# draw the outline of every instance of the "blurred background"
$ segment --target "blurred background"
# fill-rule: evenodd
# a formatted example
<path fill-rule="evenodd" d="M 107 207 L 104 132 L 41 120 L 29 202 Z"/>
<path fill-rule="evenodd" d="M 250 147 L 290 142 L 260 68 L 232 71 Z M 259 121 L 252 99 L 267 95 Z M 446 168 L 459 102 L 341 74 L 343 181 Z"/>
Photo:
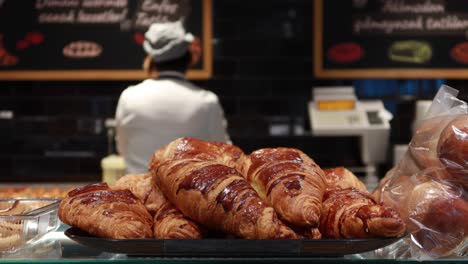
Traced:
<path fill-rule="evenodd" d="M 393 116 L 390 122 L 390 134 L 388 147 L 380 151 L 387 153 L 385 160 L 376 164 L 378 178 L 382 177 L 394 162 L 394 146 L 407 144 L 411 138 L 416 102 L 420 100 L 431 100 L 443 83 L 460 90 L 459 99 L 468 100 L 467 80 L 459 79 L 319 79 L 313 75 L 313 19 L 314 15 L 313 0 L 259 0 L 253 1 L 215 0 L 212 7 L 213 43 L 213 72 L 211 78 L 204 80 L 193 80 L 196 84 L 214 92 L 218 95 L 224 108 L 232 141 L 247 153 L 258 148 L 273 146 L 298 147 L 311 156 L 321 167 L 344 166 L 351 167 L 359 174 L 366 165 L 362 159 L 359 136 L 346 136 L 332 137 L 312 135 L 308 105 L 312 99 L 313 87 L 336 86 L 352 86 L 359 100 L 379 99 Z M 106 119 L 113 118 L 120 93 L 129 85 L 136 84 L 140 80 L 104 81 L 38 81 L 2 80 L 0 86 L 0 182 L 12 182 L 99 181 L 101 177 L 100 161 L 109 153 Z"/>

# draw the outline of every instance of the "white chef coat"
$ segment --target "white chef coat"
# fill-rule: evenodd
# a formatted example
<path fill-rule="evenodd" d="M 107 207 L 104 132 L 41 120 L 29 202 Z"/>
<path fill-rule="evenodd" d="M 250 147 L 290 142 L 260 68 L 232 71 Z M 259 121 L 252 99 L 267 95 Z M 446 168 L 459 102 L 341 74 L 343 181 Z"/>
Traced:
<path fill-rule="evenodd" d="M 218 141 L 230 143 L 229 137 L 226 131 L 226 122 L 222 108 L 217 97 L 214 93 L 200 88 L 187 81 L 182 73 L 165 71 L 159 73 L 158 79 L 148 79 L 134 86 L 129 87 L 123 91 L 119 99 L 116 111 L 116 137 L 117 149 L 124 158 L 127 166 L 127 173 L 144 173 L 148 171 L 148 165 L 154 151 L 180 137 L 192 137 L 205 140 Z"/>

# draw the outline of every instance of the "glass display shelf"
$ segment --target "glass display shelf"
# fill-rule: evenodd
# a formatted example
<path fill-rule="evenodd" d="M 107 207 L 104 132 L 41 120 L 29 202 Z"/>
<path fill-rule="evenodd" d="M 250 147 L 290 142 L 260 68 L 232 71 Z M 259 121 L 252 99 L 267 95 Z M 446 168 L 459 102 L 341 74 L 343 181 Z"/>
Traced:
<path fill-rule="evenodd" d="M 142 256 L 131 256 L 100 251 L 77 243 L 68 238 L 64 233 L 69 227 L 63 224 L 57 231 L 49 233 L 39 241 L 16 252 L 0 255 L 0 263 L 96 263 L 158 263 L 162 264 L 183 263 L 270 263 L 307 263 L 311 264 L 316 263 L 376 263 L 380 264 L 395 263 L 468 263 L 468 258 L 426 260 L 381 258 L 370 252 L 368 253 L 353 255 L 345 255 L 344 257 L 336 258 L 285 258 L 281 257 L 275 258 L 247 258 L 240 256 L 235 258 L 231 257 L 227 258 L 217 257 L 164 257 Z"/>

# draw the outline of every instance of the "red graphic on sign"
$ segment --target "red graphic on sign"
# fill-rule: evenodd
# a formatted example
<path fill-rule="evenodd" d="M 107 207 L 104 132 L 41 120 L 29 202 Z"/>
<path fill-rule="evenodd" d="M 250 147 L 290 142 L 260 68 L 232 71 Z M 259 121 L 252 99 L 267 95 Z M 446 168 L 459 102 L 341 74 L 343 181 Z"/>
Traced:
<path fill-rule="evenodd" d="M 13 66 L 19 63 L 17 62 L 19 61 L 17 57 L 9 53 L 3 46 L 3 36 L 0 32 L 0 66 Z"/>
<path fill-rule="evenodd" d="M 25 35 L 24 39 L 18 40 L 16 43 L 16 49 L 19 50 L 24 50 L 31 47 L 31 45 L 37 45 L 41 44 L 44 40 L 44 36 L 39 32 L 29 32 Z"/>
<path fill-rule="evenodd" d="M 142 33 L 138 32 L 136 32 L 135 34 L 134 32 L 133 38 L 134 36 L 134 41 L 139 44 L 141 44 L 139 45 L 143 44 L 144 40 L 144 35 Z"/>
<path fill-rule="evenodd" d="M 191 65 L 196 65 L 199 61 L 201 57 L 202 53 L 202 51 L 201 42 L 199 37 L 195 37 L 194 41 L 193 41 L 189 47 L 189 49 L 192 55 Z"/>
<path fill-rule="evenodd" d="M 468 64 L 468 42 L 461 42 L 463 43 L 459 43 L 452 48 L 450 53 L 452 58 L 456 61 L 463 64 Z"/>
<path fill-rule="evenodd" d="M 44 40 L 44 36 L 39 32 L 30 32 L 26 34 L 25 39 L 25 40 L 34 45 L 38 45 L 42 43 Z"/>
<path fill-rule="evenodd" d="M 25 40 L 18 40 L 16 43 L 16 49 L 19 50 L 23 50 L 29 47 L 29 42 Z"/>
<path fill-rule="evenodd" d="M 333 46 L 328 50 L 327 55 L 328 59 L 336 63 L 351 63 L 355 62 L 359 60 L 363 57 L 364 53 L 364 52 L 360 45 L 355 43 L 349 42 L 343 42 L 345 43 L 340 43 Z"/>

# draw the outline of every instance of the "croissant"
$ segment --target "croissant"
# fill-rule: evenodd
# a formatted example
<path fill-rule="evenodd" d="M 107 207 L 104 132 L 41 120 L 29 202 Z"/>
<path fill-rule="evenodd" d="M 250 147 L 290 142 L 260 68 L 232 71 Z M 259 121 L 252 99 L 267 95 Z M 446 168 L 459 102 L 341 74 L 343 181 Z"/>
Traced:
<path fill-rule="evenodd" d="M 165 161 L 175 159 L 188 159 L 211 160 L 217 161 L 217 162 L 234 168 L 239 171 L 240 171 L 245 155 L 241 149 L 236 146 L 220 142 L 214 142 L 206 141 L 194 138 L 189 138 L 186 137 L 182 138 L 178 138 L 167 145 L 157 150 L 154 154 L 150 166 L 155 168 Z"/>
<path fill-rule="evenodd" d="M 157 188 L 153 187 L 151 175 L 147 174 L 129 174 L 120 178 L 111 188 L 115 190 L 122 190 L 127 189 L 131 191 L 135 196 L 141 200 L 147 209 L 152 215 L 166 202 L 167 202 L 165 198 L 162 193 L 158 193 Z"/>
<path fill-rule="evenodd" d="M 313 228 L 318 226 L 320 220 L 322 196 L 325 190 L 324 173 L 318 165 L 313 160 L 300 150 L 292 148 L 266 148 L 252 152 L 245 160 L 243 169 L 244 175 L 249 183 L 252 185 L 262 198 L 272 205 L 278 214 L 287 222 L 295 226 L 302 227 Z"/>
<path fill-rule="evenodd" d="M 161 207 L 154 215 L 154 222 L 153 233 L 155 238 L 166 239 L 198 239 L 202 238 L 202 232 L 199 226 L 194 222 L 187 218 L 175 207 L 169 202 L 165 202 Z"/>
<path fill-rule="evenodd" d="M 358 238 L 381 237 L 395 237 L 403 234 L 406 228 L 405 224 L 396 211 L 389 207 L 377 204 L 368 193 L 365 193 L 352 188 L 346 189 L 336 189 L 327 191 L 324 196 L 322 216 L 320 226 L 320 230 L 323 236 L 329 238 Z"/>
<path fill-rule="evenodd" d="M 152 178 L 150 174 L 129 174 L 120 178 L 113 187 L 113 189 L 128 189 L 144 203 L 149 212 L 154 215 L 154 220 L 153 233 L 155 238 L 166 239 L 194 239 L 202 237 L 202 233 L 198 225 L 186 217 L 166 199 L 157 185 L 152 183 Z"/>
<path fill-rule="evenodd" d="M 151 166 L 150 170 L 156 182 L 165 195 L 183 214 L 210 229 L 220 231 L 240 237 L 250 239 L 296 238 L 296 234 L 279 220 L 273 208 L 266 205 L 255 191 L 235 169 L 211 160 L 182 159 L 178 160 L 169 160 L 158 166 Z"/>
<path fill-rule="evenodd" d="M 66 197 L 60 203 L 58 212 L 59 218 L 63 223 L 77 227 L 93 235 L 101 237 L 121 239 L 122 238 L 147 238 L 152 237 L 152 219 L 142 202 L 128 190 L 111 190 L 107 184 L 103 183 L 89 185 L 70 191 Z"/>
<path fill-rule="evenodd" d="M 296 234 L 302 239 L 311 239 L 315 240 L 323 238 L 322 237 L 322 235 L 318 227 L 316 228 L 302 228 L 294 226 L 288 226 L 293 229 Z"/>
<path fill-rule="evenodd" d="M 367 193 L 367 189 L 364 183 L 353 173 L 349 170 L 344 167 L 334 167 L 336 168 L 324 169 L 325 176 L 325 180 L 328 191 L 329 190 L 340 188 L 340 189 L 353 188 Z"/>

